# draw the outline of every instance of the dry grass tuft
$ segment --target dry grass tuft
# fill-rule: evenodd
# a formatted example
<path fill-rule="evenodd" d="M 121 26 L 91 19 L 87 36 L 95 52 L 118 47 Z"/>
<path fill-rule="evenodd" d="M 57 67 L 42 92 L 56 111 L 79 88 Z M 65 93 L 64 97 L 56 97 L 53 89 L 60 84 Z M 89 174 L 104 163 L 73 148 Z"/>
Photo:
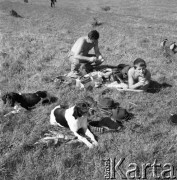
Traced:
<path fill-rule="evenodd" d="M 92 27 L 94 28 L 98 26 L 100 26 L 104 23 L 102 23 L 97 20 L 98 19 L 94 17 L 91 23 Z"/>
<path fill-rule="evenodd" d="M 11 75 L 11 76 L 18 75 L 25 71 L 26 69 L 22 61 L 18 60 L 16 61 L 12 64 L 10 69 Z"/>

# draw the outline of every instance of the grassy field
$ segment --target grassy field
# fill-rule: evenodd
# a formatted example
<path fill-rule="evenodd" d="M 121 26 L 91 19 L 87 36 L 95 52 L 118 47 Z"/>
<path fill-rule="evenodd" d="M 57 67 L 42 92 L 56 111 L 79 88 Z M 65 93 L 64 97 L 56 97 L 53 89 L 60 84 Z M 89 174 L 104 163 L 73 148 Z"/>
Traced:
<path fill-rule="evenodd" d="M 177 162 L 177 152 L 176 148 L 177 142 L 177 127 L 169 125 L 167 121 L 171 113 L 176 113 L 177 100 L 176 96 L 177 80 L 177 55 L 160 48 L 160 43 L 164 38 L 168 38 L 167 46 L 172 42 L 177 40 L 177 4 L 176 0 L 91 0 L 58 0 L 55 8 L 50 8 L 50 1 L 44 0 L 29 0 L 29 3 L 25 3 L 21 0 L 9 0 L 4 1 L 0 0 L 0 89 L 3 93 L 8 91 L 27 92 L 34 92 L 38 90 L 46 90 L 58 97 L 58 102 L 48 106 L 38 107 L 31 112 L 22 111 L 22 113 L 7 117 L 3 116 L 4 107 L 1 102 L 0 127 L 0 180 L 84 180 L 104 180 L 105 170 L 104 160 L 115 157 L 117 162 L 121 157 L 126 159 L 121 167 L 124 171 L 128 168 L 130 163 L 136 163 L 140 168 L 142 164 L 148 163 L 152 164 L 155 160 L 163 166 L 157 170 L 158 175 L 162 172 L 164 163 L 172 163 L 176 174 Z M 75 40 L 79 37 L 87 34 L 92 29 L 97 29 L 100 33 L 100 38 L 99 42 L 100 50 L 106 60 L 105 64 L 117 65 L 120 63 L 126 63 L 131 64 L 136 58 L 140 57 L 145 60 L 152 75 L 152 79 L 160 84 L 166 83 L 169 86 L 161 88 L 159 92 L 149 93 L 137 93 L 113 91 L 111 97 L 120 102 L 121 106 L 127 109 L 135 115 L 133 119 L 124 123 L 125 130 L 118 133 L 97 134 L 98 138 L 99 146 L 90 150 L 82 143 L 67 144 L 63 143 L 59 143 L 56 145 L 46 146 L 42 145 L 34 146 L 35 142 L 42 137 L 45 132 L 54 128 L 49 125 L 49 115 L 51 110 L 58 104 L 74 104 L 75 100 L 85 95 L 85 92 L 69 87 L 63 88 L 52 82 L 50 80 L 69 71 L 70 66 L 67 58 L 67 54 Z M 99 88 L 88 94 L 97 99 L 103 88 Z M 10 16 L 10 10 L 14 9 L 23 18 L 17 18 Z M 152 169 L 147 170 L 147 180 L 155 179 L 152 173 Z M 92 25 L 94 17 L 102 25 L 94 27 Z M 121 179 L 119 171 L 115 173 L 115 179 Z M 165 175 L 171 177 L 170 170 Z M 133 106 L 130 102 L 134 103 L 138 106 Z M 141 175 L 141 167 L 139 171 Z"/>

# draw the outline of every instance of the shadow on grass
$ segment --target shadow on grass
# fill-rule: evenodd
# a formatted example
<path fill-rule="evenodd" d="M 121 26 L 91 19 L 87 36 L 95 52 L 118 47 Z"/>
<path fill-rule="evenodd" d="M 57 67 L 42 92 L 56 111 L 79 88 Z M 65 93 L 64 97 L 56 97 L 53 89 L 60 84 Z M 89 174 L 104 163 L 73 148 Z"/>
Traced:
<path fill-rule="evenodd" d="M 165 82 L 161 84 L 156 81 L 152 81 L 151 80 L 150 85 L 147 91 L 149 93 L 156 93 L 160 92 L 160 90 L 165 88 L 172 87 L 172 85 L 165 83 Z"/>

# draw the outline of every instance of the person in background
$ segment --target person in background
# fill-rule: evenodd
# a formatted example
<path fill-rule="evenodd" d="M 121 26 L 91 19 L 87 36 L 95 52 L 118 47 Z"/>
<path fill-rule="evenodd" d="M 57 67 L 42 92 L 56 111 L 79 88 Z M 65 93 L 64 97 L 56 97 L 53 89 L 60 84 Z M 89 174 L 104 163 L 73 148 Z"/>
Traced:
<path fill-rule="evenodd" d="M 55 4 L 56 0 L 51 0 L 51 7 L 55 7 Z"/>

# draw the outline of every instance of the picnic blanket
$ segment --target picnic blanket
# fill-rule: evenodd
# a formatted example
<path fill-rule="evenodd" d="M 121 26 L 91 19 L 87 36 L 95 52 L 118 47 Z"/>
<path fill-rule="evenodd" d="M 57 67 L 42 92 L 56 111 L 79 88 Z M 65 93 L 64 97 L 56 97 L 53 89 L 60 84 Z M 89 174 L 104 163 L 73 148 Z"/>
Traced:
<path fill-rule="evenodd" d="M 96 88 L 98 88 L 102 86 L 105 81 L 109 78 L 112 73 L 112 71 L 109 67 L 108 69 L 104 69 L 103 71 L 97 71 L 91 72 L 87 74 L 82 76 L 78 76 L 77 78 L 73 78 L 69 76 L 65 75 L 66 76 L 59 76 L 54 79 L 54 81 L 59 87 L 61 84 L 68 85 L 73 85 L 78 88 L 80 89 L 84 89 L 88 87 L 88 86 L 92 86 Z"/>

